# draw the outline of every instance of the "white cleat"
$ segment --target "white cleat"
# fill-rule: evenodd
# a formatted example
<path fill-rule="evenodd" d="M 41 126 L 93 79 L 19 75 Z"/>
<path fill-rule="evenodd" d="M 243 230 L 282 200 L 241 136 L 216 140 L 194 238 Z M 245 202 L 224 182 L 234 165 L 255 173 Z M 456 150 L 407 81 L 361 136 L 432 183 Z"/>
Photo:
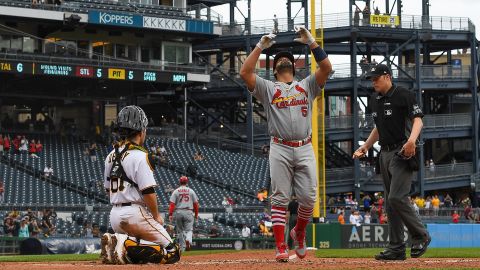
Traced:
<path fill-rule="evenodd" d="M 114 249 L 111 244 L 112 240 L 111 234 L 107 233 L 106 233 L 102 236 L 101 241 L 101 255 L 102 263 L 107 264 L 111 264 L 112 262 L 112 257 Z"/>
<path fill-rule="evenodd" d="M 127 264 L 128 262 L 126 256 L 126 250 L 124 244 L 128 237 L 126 234 L 122 234 L 116 233 L 111 237 L 112 239 L 112 245 L 114 248 L 112 259 L 113 264 Z"/>

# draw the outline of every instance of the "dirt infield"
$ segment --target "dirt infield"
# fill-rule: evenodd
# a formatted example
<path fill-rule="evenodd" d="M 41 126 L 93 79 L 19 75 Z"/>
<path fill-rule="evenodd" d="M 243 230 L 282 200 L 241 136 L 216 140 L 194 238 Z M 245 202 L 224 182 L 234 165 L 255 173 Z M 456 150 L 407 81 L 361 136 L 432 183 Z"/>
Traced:
<path fill-rule="evenodd" d="M 273 251 L 269 250 L 263 250 L 261 251 L 248 251 L 224 254 L 215 254 L 192 256 L 185 256 L 177 265 L 134 265 L 114 266 L 101 264 L 100 261 L 82 262 L 68 262 L 36 263 L 32 262 L 26 263 L 0 263 L 1 270 L 11 269 L 20 270 L 26 269 L 30 270 L 37 269 L 76 269 L 74 270 L 89 269 L 99 270 L 108 269 L 171 269 L 192 270 L 196 269 L 207 270 L 229 270 L 240 269 L 245 270 L 264 269 L 273 269 L 277 270 L 284 269 L 409 269 L 413 268 L 417 269 L 440 268 L 480 268 L 480 258 L 470 258 L 466 259 L 452 258 L 431 258 L 409 259 L 405 261 L 393 262 L 380 262 L 373 259 L 327 258 L 315 258 L 312 251 L 306 259 L 302 260 L 294 258 L 288 263 L 277 263 L 273 258 Z"/>

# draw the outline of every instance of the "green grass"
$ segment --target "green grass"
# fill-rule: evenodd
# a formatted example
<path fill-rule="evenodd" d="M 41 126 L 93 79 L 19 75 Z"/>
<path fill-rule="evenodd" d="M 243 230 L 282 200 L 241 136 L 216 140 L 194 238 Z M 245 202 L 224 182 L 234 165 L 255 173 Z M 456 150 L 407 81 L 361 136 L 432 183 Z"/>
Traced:
<path fill-rule="evenodd" d="M 18 255 L 4 256 L 0 256 L 0 262 L 51 262 L 74 261 L 94 261 L 99 260 L 99 254 L 61 254 L 57 255 Z M 239 252 L 234 250 L 200 250 L 198 251 L 193 251 L 187 252 L 182 254 L 182 256 L 193 256 L 213 254 L 224 253 L 228 253 Z"/>
<path fill-rule="evenodd" d="M 315 252 L 316 257 L 325 258 L 373 258 L 375 254 L 377 254 L 384 249 L 320 249 Z M 480 249 L 476 248 L 429 248 L 426 253 L 421 257 L 425 258 L 480 258 Z M 407 255 L 409 255 L 409 250 L 407 250 Z"/>

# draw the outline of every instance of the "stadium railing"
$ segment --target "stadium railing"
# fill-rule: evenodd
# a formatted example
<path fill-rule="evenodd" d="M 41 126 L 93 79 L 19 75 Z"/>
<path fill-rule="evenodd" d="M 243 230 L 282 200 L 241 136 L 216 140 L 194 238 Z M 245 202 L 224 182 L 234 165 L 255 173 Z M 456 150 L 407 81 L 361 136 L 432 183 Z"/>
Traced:
<path fill-rule="evenodd" d="M 432 16 L 412 15 L 402 15 L 400 19 L 400 24 L 394 28 L 401 29 L 425 29 L 447 31 L 454 31 L 475 32 L 475 27 L 469 18 L 463 17 Z M 354 19 L 350 18 L 350 14 L 346 12 L 344 13 L 323 14 L 323 28 L 336 28 L 347 27 L 355 25 Z M 252 24 L 251 34 L 262 34 L 274 32 L 274 22 L 272 17 L 272 19 L 252 21 L 251 26 Z M 295 25 L 305 25 L 305 19 L 303 16 L 299 16 L 289 21 L 287 18 L 278 18 L 278 32 L 287 32 Z M 245 23 L 239 23 L 234 25 L 224 24 L 223 31 L 223 35 L 229 35 L 248 34 L 245 27 Z M 378 28 L 382 26 L 370 25 L 369 23 L 365 25 L 360 24 L 359 27 L 365 27 Z M 316 21 L 322 21 L 320 15 L 316 15 Z"/>

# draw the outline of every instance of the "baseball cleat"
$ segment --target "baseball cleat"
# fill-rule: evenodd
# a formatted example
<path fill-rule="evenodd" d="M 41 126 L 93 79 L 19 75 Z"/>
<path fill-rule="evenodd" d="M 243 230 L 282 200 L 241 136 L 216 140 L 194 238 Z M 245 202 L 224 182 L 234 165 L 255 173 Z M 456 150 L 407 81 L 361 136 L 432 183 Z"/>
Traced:
<path fill-rule="evenodd" d="M 294 227 L 290 232 L 290 236 L 294 242 L 295 250 L 295 252 L 298 258 L 303 259 L 307 254 L 307 252 L 305 244 L 305 232 L 297 232 Z"/>
<path fill-rule="evenodd" d="M 101 255 L 102 263 L 107 264 L 111 264 L 112 262 L 112 256 L 114 248 L 112 248 L 111 241 L 112 239 L 110 234 L 108 233 L 106 233 L 102 236 L 101 241 Z"/>
<path fill-rule="evenodd" d="M 288 262 L 289 258 L 288 249 L 287 245 L 284 243 L 282 243 L 279 248 L 278 246 L 276 249 L 276 258 L 275 258 L 277 262 Z"/>
<path fill-rule="evenodd" d="M 116 233 L 111 237 L 112 241 L 112 245 L 114 248 L 112 259 L 113 264 L 125 264 L 128 262 L 126 258 L 126 250 L 124 244 L 128 237 L 126 234 L 122 234 Z"/>

